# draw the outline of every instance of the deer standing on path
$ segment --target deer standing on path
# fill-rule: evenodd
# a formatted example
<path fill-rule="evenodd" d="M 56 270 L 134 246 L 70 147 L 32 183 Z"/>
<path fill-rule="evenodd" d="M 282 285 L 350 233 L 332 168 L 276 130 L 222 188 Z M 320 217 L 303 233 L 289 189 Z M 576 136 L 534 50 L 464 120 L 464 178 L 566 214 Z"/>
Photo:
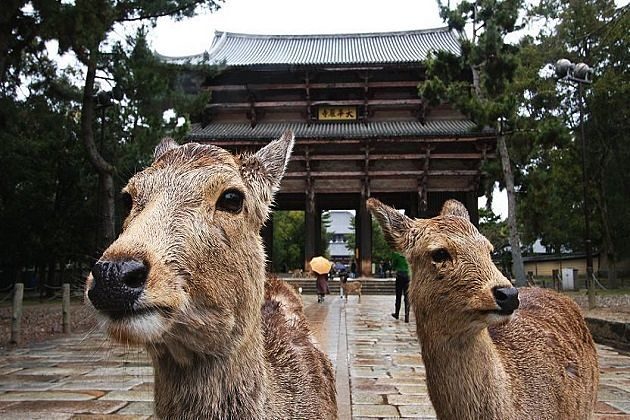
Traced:
<path fill-rule="evenodd" d="M 301 299 L 287 284 L 276 280 L 265 281 L 265 255 L 259 231 L 267 218 L 274 193 L 278 189 L 294 143 L 293 133 L 288 131 L 253 155 L 235 156 L 218 147 L 193 143 L 178 146 L 173 140 L 164 139 L 156 149 L 153 165 L 132 177 L 122 193 L 130 211 L 119 237 L 104 253 L 93 269 L 86 286 L 86 298 L 101 314 L 109 336 L 120 342 L 144 345 L 152 358 L 155 374 L 155 412 L 158 417 L 173 419 L 281 419 L 290 418 L 337 419 L 337 411 L 333 368 L 327 357 L 316 347 L 303 312 Z"/>
<path fill-rule="evenodd" d="M 379 222 L 385 237 L 391 246 L 405 254 L 411 266 L 412 276 L 409 293 L 417 324 L 417 333 L 421 346 L 429 395 L 439 419 L 590 419 L 596 401 L 599 373 L 596 349 L 579 308 L 572 300 L 555 292 L 535 288 L 518 290 L 500 273 L 491 260 L 492 244 L 470 223 L 467 209 L 455 200 L 447 200 L 438 218 L 412 220 L 375 199 L 369 199 L 368 207 Z"/>

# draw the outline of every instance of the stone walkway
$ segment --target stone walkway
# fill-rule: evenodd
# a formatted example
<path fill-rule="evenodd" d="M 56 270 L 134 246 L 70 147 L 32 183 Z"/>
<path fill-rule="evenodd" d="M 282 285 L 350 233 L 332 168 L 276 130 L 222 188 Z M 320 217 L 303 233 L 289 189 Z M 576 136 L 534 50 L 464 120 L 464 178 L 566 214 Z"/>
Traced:
<path fill-rule="evenodd" d="M 0 353 L 0 419 L 145 419 L 151 417 L 152 387 L 153 383 L 152 370 L 145 352 L 139 349 L 112 345 L 101 334 L 93 333 L 86 337 L 74 335 L 39 345 Z M 305 296 L 306 312 L 321 345 L 336 367 L 340 419 L 387 418 L 435 418 L 426 388 L 424 371 L 413 324 L 395 320 L 389 315 L 393 305 L 393 296 L 363 296 L 360 305 L 356 296 L 350 296 L 348 303 L 330 295 L 324 304 L 316 304 L 314 296 Z M 596 419 L 630 419 L 630 357 L 605 346 L 598 346 L 602 372 Z"/>

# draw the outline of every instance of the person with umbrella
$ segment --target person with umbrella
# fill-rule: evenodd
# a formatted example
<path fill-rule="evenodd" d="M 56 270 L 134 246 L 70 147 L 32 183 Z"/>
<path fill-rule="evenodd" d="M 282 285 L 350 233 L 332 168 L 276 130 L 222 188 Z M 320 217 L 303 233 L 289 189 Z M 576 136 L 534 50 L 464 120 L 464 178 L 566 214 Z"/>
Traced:
<path fill-rule="evenodd" d="M 329 293 L 328 282 L 328 274 L 332 267 L 332 263 L 322 256 L 318 256 L 313 258 L 310 262 L 311 271 L 315 272 L 316 278 L 316 285 L 318 297 L 318 303 L 323 303 L 325 294 Z"/>

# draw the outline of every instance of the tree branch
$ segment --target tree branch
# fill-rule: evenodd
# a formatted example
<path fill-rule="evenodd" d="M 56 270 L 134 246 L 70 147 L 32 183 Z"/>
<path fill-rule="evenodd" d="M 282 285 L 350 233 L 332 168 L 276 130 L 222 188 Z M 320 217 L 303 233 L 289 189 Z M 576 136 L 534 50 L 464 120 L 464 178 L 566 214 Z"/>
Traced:
<path fill-rule="evenodd" d="M 205 0 L 196 0 L 191 3 L 169 10 L 153 14 L 137 16 L 136 17 L 122 18 L 116 19 L 116 22 L 128 22 L 159 18 L 160 17 L 172 16 L 192 7 L 195 7 L 205 2 Z"/>

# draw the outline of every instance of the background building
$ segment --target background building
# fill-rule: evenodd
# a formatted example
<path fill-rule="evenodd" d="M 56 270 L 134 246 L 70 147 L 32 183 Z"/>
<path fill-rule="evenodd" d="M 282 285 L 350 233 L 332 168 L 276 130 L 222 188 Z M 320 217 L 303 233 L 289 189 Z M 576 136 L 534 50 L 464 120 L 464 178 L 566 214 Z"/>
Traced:
<path fill-rule="evenodd" d="M 349 241 L 353 239 L 352 235 L 354 231 L 352 227 L 352 221 L 355 215 L 351 212 L 346 210 L 333 210 L 329 212 L 330 216 L 330 226 L 327 230 L 331 235 L 328 249 L 331 260 L 337 262 L 341 262 L 344 264 L 349 265 L 355 254 L 351 246 L 350 250 L 347 245 Z"/>

